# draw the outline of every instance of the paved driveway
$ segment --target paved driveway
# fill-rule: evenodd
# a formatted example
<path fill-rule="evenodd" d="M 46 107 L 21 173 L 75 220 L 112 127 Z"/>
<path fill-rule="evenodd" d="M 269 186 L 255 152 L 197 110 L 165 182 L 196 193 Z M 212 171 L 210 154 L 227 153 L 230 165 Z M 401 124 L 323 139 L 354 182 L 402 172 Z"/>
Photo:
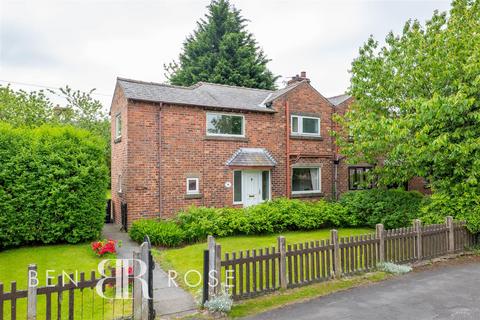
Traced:
<path fill-rule="evenodd" d="M 411 273 L 398 278 L 368 286 L 356 288 L 306 302 L 285 307 L 258 315 L 249 319 L 302 320 L 309 319 L 334 320 L 345 319 L 367 320 L 376 319 L 403 319 L 407 320 L 420 319 L 480 319 L 480 263 L 470 263 L 461 265 L 447 266 L 416 273 Z"/>

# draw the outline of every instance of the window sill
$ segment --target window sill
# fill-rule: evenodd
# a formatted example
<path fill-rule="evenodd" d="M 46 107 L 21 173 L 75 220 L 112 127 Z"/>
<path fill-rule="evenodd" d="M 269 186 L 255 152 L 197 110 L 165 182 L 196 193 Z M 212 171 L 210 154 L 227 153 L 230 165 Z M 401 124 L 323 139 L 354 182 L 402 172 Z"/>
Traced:
<path fill-rule="evenodd" d="M 225 136 L 206 136 L 205 135 L 204 140 L 208 140 L 227 141 L 237 141 L 248 142 L 248 138 L 244 137 Z"/>
<path fill-rule="evenodd" d="M 305 193 L 291 194 L 291 198 L 312 198 L 323 197 L 324 195 L 324 193 L 320 192 L 316 192 L 314 193 Z"/>
<path fill-rule="evenodd" d="M 114 139 L 114 143 L 118 143 L 121 142 L 121 137 L 116 138 Z"/>
<path fill-rule="evenodd" d="M 299 140 L 313 140 L 320 141 L 324 140 L 323 137 L 319 136 L 315 136 L 301 135 L 295 135 L 291 134 L 290 137 L 290 139 Z"/>
<path fill-rule="evenodd" d="M 184 199 L 200 199 L 204 196 L 201 194 L 185 194 Z"/>

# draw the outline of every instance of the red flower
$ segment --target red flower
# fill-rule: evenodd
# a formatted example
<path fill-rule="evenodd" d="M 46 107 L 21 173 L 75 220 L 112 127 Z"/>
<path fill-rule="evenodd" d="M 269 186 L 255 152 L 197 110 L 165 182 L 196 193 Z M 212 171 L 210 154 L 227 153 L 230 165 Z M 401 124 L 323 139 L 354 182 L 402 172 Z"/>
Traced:
<path fill-rule="evenodd" d="M 117 241 L 115 240 L 109 239 L 111 240 L 105 240 L 94 242 L 91 243 L 92 250 L 98 255 L 101 256 L 107 253 L 110 253 L 115 254 L 116 252 L 116 245 Z"/>

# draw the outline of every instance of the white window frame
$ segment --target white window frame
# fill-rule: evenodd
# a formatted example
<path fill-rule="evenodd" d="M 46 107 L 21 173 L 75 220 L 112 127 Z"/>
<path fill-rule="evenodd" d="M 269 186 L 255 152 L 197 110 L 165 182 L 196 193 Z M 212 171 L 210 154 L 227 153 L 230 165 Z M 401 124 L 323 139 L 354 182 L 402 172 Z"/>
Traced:
<path fill-rule="evenodd" d="M 291 182 L 291 192 L 293 195 L 312 194 L 321 193 L 322 191 L 322 167 L 320 166 L 295 166 L 297 167 L 292 167 Z M 318 169 L 318 184 L 319 188 L 318 190 L 300 191 L 294 191 L 293 188 L 293 170 L 296 169 Z"/>
<path fill-rule="evenodd" d="M 209 136 L 231 137 L 235 137 L 244 138 L 245 136 L 245 132 L 246 122 L 245 117 L 243 114 L 233 113 L 227 113 L 211 112 L 207 112 L 206 115 L 206 135 Z M 210 115 L 231 116 L 238 116 L 242 117 L 242 133 L 241 135 L 233 134 L 227 134 L 209 133 L 208 130 L 208 123 L 209 125 L 208 116 Z"/>
<path fill-rule="evenodd" d="M 199 178 L 195 177 L 188 177 L 190 178 L 186 178 L 186 194 L 190 194 L 188 195 L 195 194 L 199 194 Z M 196 185 L 196 189 L 194 190 L 189 190 L 189 182 L 191 181 L 195 181 Z"/>
<path fill-rule="evenodd" d="M 122 134 L 122 124 L 121 113 L 119 113 L 115 115 L 115 139 L 121 138 Z"/>
<path fill-rule="evenodd" d="M 292 114 L 290 120 L 291 133 L 292 135 L 303 136 L 313 136 L 317 137 L 321 136 L 321 117 L 305 116 Z M 303 130 L 303 119 L 313 119 L 318 120 L 318 133 L 304 133 Z M 293 131 L 293 118 L 297 118 L 298 124 L 298 132 Z"/>
<path fill-rule="evenodd" d="M 235 205 L 239 204 L 237 205 L 243 204 L 243 186 L 244 188 L 243 174 L 242 170 L 233 170 L 232 175 L 232 191 L 233 204 Z M 241 188 L 240 187 L 241 195 L 241 200 L 239 201 L 235 201 L 235 172 L 240 172 Z"/>

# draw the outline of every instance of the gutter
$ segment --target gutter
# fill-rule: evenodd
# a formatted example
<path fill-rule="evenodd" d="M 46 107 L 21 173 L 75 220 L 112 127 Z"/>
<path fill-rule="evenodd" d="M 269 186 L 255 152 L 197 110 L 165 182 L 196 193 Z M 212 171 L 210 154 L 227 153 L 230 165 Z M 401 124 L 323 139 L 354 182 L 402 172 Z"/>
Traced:
<path fill-rule="evenodd" d="M 163 102 L 160 102 L 160 105 L 158 109 L 157 116 L 158 131 L 157 144 L 158 146 L 157 153 L 158 163 L 157 161 L 158 169 L 158 190 L 159 204 L 158 202 L 159 212 L 158 214 L 160 218 L 161 217 L 163 212 L 163 208 L 162 207 L 163 203 L 162 198 L 162 177 L 161 156 L 162 158 L 161 151 L 161 146 L 162 128 L 161 119 L 162 119 L 161 115 L 163 107 Z"/>
<path fill-rule="evenodd" d="M 291 191 L 290 166 L 290 120 L 289 109 L 289 105 L 288 101 L 285 101 L 285 105 L 286 127 L 286 198 L 290 198 Z"/>

